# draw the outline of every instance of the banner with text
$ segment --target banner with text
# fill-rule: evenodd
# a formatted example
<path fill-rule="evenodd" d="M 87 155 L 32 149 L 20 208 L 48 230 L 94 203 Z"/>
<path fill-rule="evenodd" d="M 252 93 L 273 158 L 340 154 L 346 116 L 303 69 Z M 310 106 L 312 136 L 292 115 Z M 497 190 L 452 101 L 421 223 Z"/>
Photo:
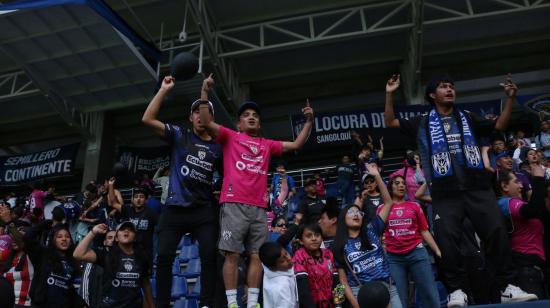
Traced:
<path fill-rule="evenodd" d="M 123 147 L 119 148 L 119 152 L 118 161 L 122 163 L 127 169 L 130 175 L 140 175 L 146 173 L 152 176 L 160 167 L 164 167 L 170 165 L 170 148 L 167 146 L 162 146 L 158 147 Z"/>
<path fill-rule="evenodd" d="M 415 146 L 415 140 L 409 140 L 402 135 L 398 129 L 386 128 L 384 121 L 384 107 L 378 108 L 337 113 L 323 113 L 315 114 L 313 127 L 306 143 L 304 149 L 312 149 L 327 146 L 350 145 L 352 140 L 351 131 L 356 131 L 365 141 L 368 134 L 372 137 L 376 148 L 379 140 L 383 136 L 384 145 L 385 149 L 400 149 L 409 146 Z M 484 102 L 456 104 L 462 110 L 467 110 L 478 114 L 482 116 L 499 115 L 501 110 L 501 100 L 493 100 Z M 427 113 L 430 109 L 430 106 L 424 105 L 411 105 L 407 106 L 395 106 L 395 118 L 410 118 Z M 302 115 L 291 115 L 291 125 L 294 137 L 298 135 L 303 127 L 306 120 Z"/>
<path fill-rule="evenodd" d="M 0 186 L 13 186 L 42 179 L 64 176 L 73 175 L 76 157 L 79 146 L 79 143 L 58 147 L 38 152 L 19 155 L 0 157 Z"/>

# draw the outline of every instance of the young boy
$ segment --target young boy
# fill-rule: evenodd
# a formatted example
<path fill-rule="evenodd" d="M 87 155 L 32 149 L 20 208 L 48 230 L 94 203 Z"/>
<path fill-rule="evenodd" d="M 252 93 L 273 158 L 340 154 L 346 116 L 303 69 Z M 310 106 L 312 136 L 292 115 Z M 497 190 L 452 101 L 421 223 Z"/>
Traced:
<path fill-rule="evenodd" d="M 259 257 L 264 267 L 263 290 L 263 308 L 270 308 L 283 307 L 286 308 L 298 308 L 298 295 L 292 260 L 290 255 L 278 242 L 266 242 L 259 248 Z"/>
<path fill-rule="evenodd" d="M 209 135 L 222 145 L 223 155 L 224 177 L 220 199 L 222 206 L 220 216 L 221 235 L 218 247 L 225 256 L 223 273 L 229 308 L 237 307 L 237 272 L 239 259 L 243 244 L 250 255 L 250 262 L 247 275 L 248 294 L 247 299 L 247 308 L 257 307 L 262 268 L 258 255 L 259 247 L 267 240 L 266 211 L 268 199 L 267 184 L 267 172 L 271 156 L 279 156 L 284 152 L 299 150 L 306 141 L 312 127 L 313 119 L 313 111 L 308 102 L 306 106 L 302 111 L 307 120 L 302 130 L 294 142 L 276 141 L 260 137 L 260 125 L 261 113 L 258 105 L 250 101 L 243 103 L 238 110 L 238 132 L 226 128 L 212 121 L 211 115 L 208 110 L 208 91 L 215 85 L 211 75 L 204 81 L 201 94 L 200 113 L 200 122 L 205 128 Z"/>

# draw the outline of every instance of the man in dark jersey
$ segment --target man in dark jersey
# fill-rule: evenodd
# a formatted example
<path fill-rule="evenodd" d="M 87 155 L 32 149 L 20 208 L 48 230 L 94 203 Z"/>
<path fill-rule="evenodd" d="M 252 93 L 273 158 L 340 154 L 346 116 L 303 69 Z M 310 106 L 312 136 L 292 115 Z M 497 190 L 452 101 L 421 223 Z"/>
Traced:
<path fill-rule="evenodd" d="M 300 201 L 297 213 L 296 214 L 296 220 L 300 223 L 307 223 L 316 222 L 320 219 L 322 210 L 326 203 L 326 200 L 318 195 L 315 187 L 316 183 L 315 179 L 309 178 L 306 182 L 304 186 L 304 191 L 306 194 Z"/>
<path fill-rule="evenodd" d="M 171 287 L 171 268 L 179 240 L 185 233 L 190 232 L 194 238 L 198 240 L 201 263 L 201 283 L 200 306 L 214 307 L 214 299 L 216 280 L 216 271 L 217 245 L 219 229 L 218 216 L 218 208 L 213 201 L 212 186 L 212 178 L 215 170 L 221 170 L 221 147 L 206 132 L 200 120 L 199 113 L 199 100 L 192 104 L 189 120 L 192 124 L 192 130 L 170 124 L 166 124 L 157 119 L 159 109 L 166 95 L 175 86 L 175 78 L 167 76 L 163 81 L 160 89 L 150 103 L 143 116 L 142 121 L 153 129 L 156 134 L 164 138 L 171 146 L 171 153 L 169 190 L 165 206 L 159 219 L 158 234 L 159 239 L 157 273 L 157 299 L 158 307 L 169 307 Z M 214 112 L 212 104 L 208 101 L 208 107 L 212 116 Z"/>
<path fill-rule="evenodd" d="M 476 232 L 484 242 L 488 263 L 495 268 L 496 280 L 501 291 L 501 303 L 507 303 L 524 301 L 537 299 L 536 295 L 527 293 L 510 283 L 514 280 L 514 272 L 510 265 L 511 252 L 505 228 L 491 184 L 491 180 L 484 169 L 479 146 L 481 137 L 487 137 L 495 130 L 504 131 L 510 119 L 517 88 L 509 75 L 503 84 L 506 101 L 500 117 L 495 121 L 485 119 L 473 113 L 461 110 L 455 106 L 456 94 L 453 81 L 448 75 L 432 79 L 427 85 L 425 96 L 433 107 L 428 115 L 407 119 L 395 119 L 393 107 L 393 93 L 400 86 L 399 75 L 394 75 L 387 83 L 386 88 L 385 123 L 387 127 L 400 128 L 401 132 L 408 137 L 416 139 L 423 166 L 425 166 L 425 176 L 430 188 L 433 201 L 435 234 L 442 253 L 443 280 L 449 292 L 449 307 L 467 306 L 467 297 L 463 290 L 468 289 L 466 273 L 460 251 L 460 243 L 462 232 L 462 223 L 465 217 L 470 219 Z"/>

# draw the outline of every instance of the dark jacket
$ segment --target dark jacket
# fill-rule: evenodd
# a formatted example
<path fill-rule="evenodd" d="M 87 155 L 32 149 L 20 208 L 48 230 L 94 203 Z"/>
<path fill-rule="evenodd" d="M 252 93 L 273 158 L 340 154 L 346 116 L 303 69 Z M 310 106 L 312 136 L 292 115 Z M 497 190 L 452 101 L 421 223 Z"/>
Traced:
<path fill-rule="evenodd" d="M 48 276 L 48 269 L 56 267 L 53 260 L 52 250 L 42 245 L 39 240 L 41 233 L 51 228 L 52 221 L 46 220 L 29 229 L 25 234 L 24 238 L 25 250 L 29 257 L 34 267 L 34 276 L 31 283 L 31 287 L 29 292 L 33 307 L 42 307 L 69 308 L 84 307 L 83 302 L 77 294 L 73 285 L 74 278 L 76 273 L 76 266 L 72 265 L 72 271 L 66 274 L 71 275 L 70 286 L 67 292 L 66 305 L 60 305 L 58 299 L 49 299 L 48 296 L 47 280 Z M 72 255 L 65 259 L 70 263 L 72 262 Z M 50 240 L 49 245 L 53 245 Z"/>

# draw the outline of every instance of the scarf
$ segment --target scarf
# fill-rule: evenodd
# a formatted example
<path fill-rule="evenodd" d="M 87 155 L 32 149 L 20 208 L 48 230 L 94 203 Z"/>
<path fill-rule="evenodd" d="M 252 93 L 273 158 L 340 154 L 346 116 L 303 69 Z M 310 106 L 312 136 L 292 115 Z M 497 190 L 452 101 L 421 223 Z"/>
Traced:
<path fill-rule="evenodd" d="M 447 137 L 443 128 L 440 117 L 436 110 L 432 109 L 428 115 L 429 129 L 428 133 L 429 139 L 428 146 L 430 146 L 432 173 L 434 178 L 448 177 L 453 175 L 453 169 L 451 161 L 451 154 L 448 148 Z M 457 112 L 461 122 L 459 126 L 462 144 L 463 153 L 465 158 L 466 167 L 470 169 L 483 169 L 483 165 L 479 148 L 477 144 L 465 114 L 461 111 L 455 109 L 454 117 Z"/>

